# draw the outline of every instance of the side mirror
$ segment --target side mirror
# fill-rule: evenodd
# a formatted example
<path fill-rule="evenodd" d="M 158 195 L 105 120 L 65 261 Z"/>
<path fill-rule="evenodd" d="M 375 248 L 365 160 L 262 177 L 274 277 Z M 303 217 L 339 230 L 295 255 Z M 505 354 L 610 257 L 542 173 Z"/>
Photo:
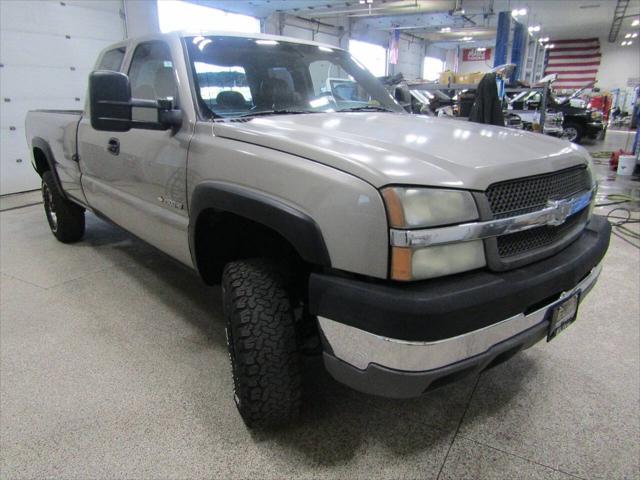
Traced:
<path fill-rule="evenodd" d="M 91 125 L 96 130 L 102 131 L 125 132 L 133 128 L 157 130 L 165 130 L 169 128 L 179 128 L 182 124 L 182 112 L 178 109 L 174 109 L 172 100 L 157 100 L 135 99 L 131 98 L 131 89 L 128 76 L 120 72 L 108 71 L 95 71 L 90 74 L 89 81 L 89 92 L 91 116 Z M 157 121 L 140 121 L 132 119 L 132 111 L 133 107 L 138 108 L 153 109 L 157 111 Z"/>
<path fill-rule="evenodd" d="M 89 89 L 91 124 L 95 130 L 120 132 L 130 131 L 132 117 L 131 90 L 128 76 L 122 73 L 111 71 L 95 71 L 90 74 L 89 81 Z"/>

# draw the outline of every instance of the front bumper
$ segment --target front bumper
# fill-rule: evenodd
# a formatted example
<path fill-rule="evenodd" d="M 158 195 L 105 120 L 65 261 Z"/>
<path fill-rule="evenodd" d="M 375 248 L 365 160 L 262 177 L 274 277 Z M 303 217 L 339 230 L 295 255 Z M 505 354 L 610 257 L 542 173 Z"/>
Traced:
<path fill-rule="evenodd" d="M 603 139 L 606 133 L 606 125 L 601 122 L 597 121 L 595 122 L 591 122 L 587 123 L 586 128 L 586 135 L 593 139 Z"/>
<path fill-rule="evenodd" d="M 366 393 L 402 398 L 419 395 L 429 388 L 487 368 L 534 344 L 546 335 L 548 324 L 548 312 L 567 295 L 580 291 L 582 300 L 595 283 L 600 272 L 600 263 L 609 244 L 610 226 L 604 218 L 594 217 L 580 237 L 565 249 L 550 258 L 507 272 L 478 271 L 407 285 L 376 283 L 317 274 L 312 275 L 310 282 L 310 305 L 312 313 L 317 314 L 323 342 L 325 367 L 336 379 Z"/>
<path fill-rule="evenodd" d="M 555 136 L 560 136 L 562 135 L 564 130 L 562 126 L 560 125 L 545 125 L 543 131 L 543 133 L 548 135 Z"/>

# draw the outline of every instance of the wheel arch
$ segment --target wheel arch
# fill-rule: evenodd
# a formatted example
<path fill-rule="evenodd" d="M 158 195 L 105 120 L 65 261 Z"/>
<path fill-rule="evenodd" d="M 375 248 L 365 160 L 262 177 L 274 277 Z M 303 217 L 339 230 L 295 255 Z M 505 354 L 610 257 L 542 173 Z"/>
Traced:
<path fill-rule="evenodd" d="M 56 186 L 63 197 L 66 198 L 66 195 L 62 187 L 55 165 L 55 158 L 48 142 L 44 139 L 40 137 L 33 137 L 31 144 L 32 144 L 33 166 L 40 177 L 47 171 L 51 171 Z"/>
<path fill-rule="evenodd" d="M 331 267 L 331 260 L 319 226 L 310 216 L 272 196 L 246 187 L 220 182 L 206 181 L 195 188 L 190 201 L 189 245 L 193 263 L 206 283 L 217 283 L 225 262 L 241 258 L 243 254 L 240 250 L 248 245 L 275 246 L 281 247 L 286 251 L 289 247 L 301 261 L 309 265 Z M 212 256 L 209 252 L 212 248 L 215 252 Z"/>

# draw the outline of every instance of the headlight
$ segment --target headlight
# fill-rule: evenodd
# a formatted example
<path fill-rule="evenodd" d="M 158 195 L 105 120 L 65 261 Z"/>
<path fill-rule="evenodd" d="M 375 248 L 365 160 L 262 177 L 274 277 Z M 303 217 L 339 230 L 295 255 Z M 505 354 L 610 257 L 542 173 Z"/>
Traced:
<path fill-rule="evenodd" d="M 388 213 L 390 227 L 396 229 L 416 229 L 464 223 L 477 220 L 479 216 L 475 202 L 470 192 L 455 190 L 406 187 L 391 187 L 381 190 Z M 405 281 L 426 279 L 480 268 L 486 265 L 483 241 L 472 241 L 425 247 L 400 247 L 394 246 L 391 250 L 391 279 Z"/>
<path fill-rule="evenodd" d="M 381 190 L 386 205 L 389 218 L 389 223 L 392 228 L 420 228 L 460 223 L 478 219 L 478 212 L 474 200 L 469 192 L 456 190 L 402 187 L 391 187 Z"/>

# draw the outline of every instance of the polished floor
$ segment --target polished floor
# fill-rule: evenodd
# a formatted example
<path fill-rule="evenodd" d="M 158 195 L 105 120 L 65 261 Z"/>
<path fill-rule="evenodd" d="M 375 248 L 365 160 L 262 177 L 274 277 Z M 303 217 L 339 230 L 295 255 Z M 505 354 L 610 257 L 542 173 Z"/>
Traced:
<path fill-rule="evenodd" d="M 640 251 L 621 239 L 613 236 L 600 281 L 581 306 L 579 320 L 551 343 L 542 343 L 487 372 L 406 402 L 360 395 L 334 382 L 315 359 L 308 361 L 302 417 L 297 424 L 272 434 L 248 432 L 235 411 L 218 289 L 203 286 L 197 277 L 118 229 L 89 216 L 86 238 L 76 245 L 62 245 L 51 236 L 40 205 L 20 207 L 14 202 L 0 213 L 0 478 L 281 478 L 600 479 L 636 479 L 640 477 Z"/>

